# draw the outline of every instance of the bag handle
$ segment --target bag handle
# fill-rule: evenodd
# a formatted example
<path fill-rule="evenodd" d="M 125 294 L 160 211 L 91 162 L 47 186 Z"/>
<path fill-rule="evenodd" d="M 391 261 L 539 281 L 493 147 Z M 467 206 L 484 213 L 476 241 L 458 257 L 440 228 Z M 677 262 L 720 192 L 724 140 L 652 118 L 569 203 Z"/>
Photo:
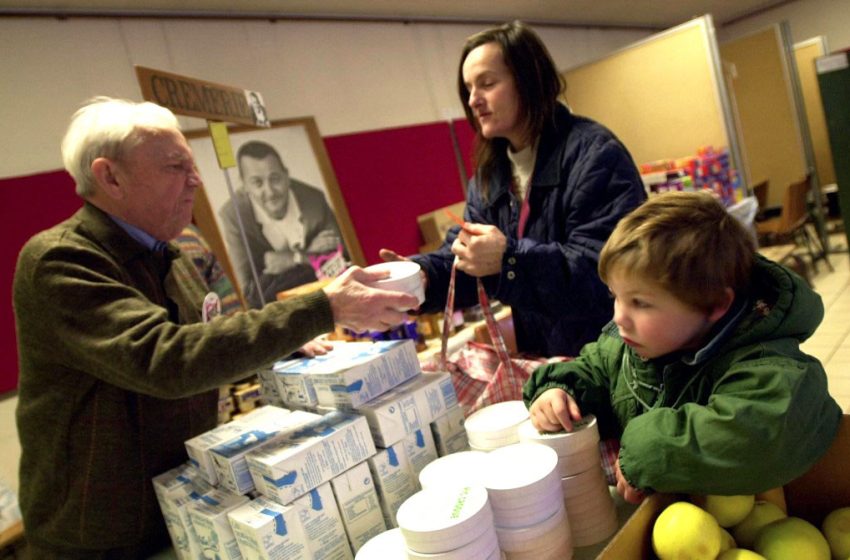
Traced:
<path fill-rule="evenodd" d="M 484 316 L 490 338 L 500 360 L 508 375 L 513 376 L 513 366 L 502 334 L 494 318 L 489 301 L 481 279 L 476 278 L 478 297 Z M 442 371 L 449 371 L 447 365 L 447 354 L 448 340 L 454 307 L 457 257 L 452 265 L 442 328 L 441 341 L 441 350 L 439 358 L 439 365 Z"/>

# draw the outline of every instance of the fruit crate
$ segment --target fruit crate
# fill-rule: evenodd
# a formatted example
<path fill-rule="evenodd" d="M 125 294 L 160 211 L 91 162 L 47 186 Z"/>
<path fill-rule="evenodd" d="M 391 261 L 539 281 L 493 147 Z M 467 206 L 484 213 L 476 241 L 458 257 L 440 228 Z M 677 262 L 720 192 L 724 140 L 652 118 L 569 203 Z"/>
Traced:
<path fill-rule="evenodd" d="M 842 419 L 837 437 L 831 447 L 816 465 L 805 474 L 784 486 L 784 492 L 789 515 L 805 519 L 819 528 L 825 516 L 831 511 L 840 507 L 850 506 L 850 477 L 846 474 L 850 461 L 850 415 L 845 414 Z M 624 524 L 598 556 L 596 560 L 648 560 L 656 558 L 651 545 L 652 528 L 659 514 L 670 504 L 687 497 L 673 494 L 653 494 L 644 501 Z"/>

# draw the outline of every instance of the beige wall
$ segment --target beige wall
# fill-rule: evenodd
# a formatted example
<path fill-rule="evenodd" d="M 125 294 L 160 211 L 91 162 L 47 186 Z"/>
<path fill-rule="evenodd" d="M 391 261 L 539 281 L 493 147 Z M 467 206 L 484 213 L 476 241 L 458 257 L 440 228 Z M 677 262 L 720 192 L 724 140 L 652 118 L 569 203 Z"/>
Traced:
<path fill-rule="evenodd" d="M 485 26 L 421 24 L 235 21 L 77 19 L 71 20 L 0 18 L 0 100 L 0 120 L 8 133 L 0 135 L 0 178 L 61 168 L 58 144 L 71 113 L 88 97 L 101 94 L 140 99 L 140 91 L 132 66 L 136 64 L 262 92 L 272 119 L 314 115 L 322 136 L 438 121 L 463 112 L 455 92 L 455 67 L 464 38 Z M 644 31 L 603 31 L 546 27 L 538 30 L 560 68 L 598 57 L 648 34 Z M 200 119 L 185 119 L 184 129 L 202 128 Z"/>

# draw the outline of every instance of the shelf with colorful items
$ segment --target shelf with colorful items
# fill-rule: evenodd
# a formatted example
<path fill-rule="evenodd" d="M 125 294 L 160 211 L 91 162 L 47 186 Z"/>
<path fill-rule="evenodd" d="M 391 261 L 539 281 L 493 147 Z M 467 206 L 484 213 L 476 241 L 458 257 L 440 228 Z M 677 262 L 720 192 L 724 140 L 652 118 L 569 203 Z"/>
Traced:
<path fill-rule="evenodd" d="M 688 191 L 707 190 L 713 193 L 728 207 L 742 200 L 740 177 L 736 169 L 732 166 L 728 149 L 724 147 L 716 149 L 711 146 L 704 146 L 697 149 L 697 154 L 673 159 L 663 159 L 639 165 L 643 181 L 649 195 L 670 191 Z"/>

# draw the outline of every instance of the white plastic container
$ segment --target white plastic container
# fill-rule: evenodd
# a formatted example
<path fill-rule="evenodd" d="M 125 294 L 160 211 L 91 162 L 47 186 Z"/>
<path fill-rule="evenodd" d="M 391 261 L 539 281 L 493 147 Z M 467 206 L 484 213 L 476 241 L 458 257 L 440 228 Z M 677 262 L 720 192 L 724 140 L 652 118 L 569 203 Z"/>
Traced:
<path fill-rule="evenodd" d="M 408 549 L 420 553 L 432 554 L 448 552 L 472 543 L 493 526 L 493 514 L 491 509 L 487 490 L 481 486 L 466 486 L 464 487 L 440 487 L 426 489 L 418 492 L 406 500 L 398 510 L 397 520 Z"/>
<path fill-rule="evenodd" d="M 569 432 L 564 431 L 558 432 L 540 432 L 535 429 L 530 419 L 518 428 L 520 441 L 530 441 L 543 444 L 553 448 L 560 457 L 574 454 L 588 448 L 594 448 L 598 446 L 599 436 L 596 418 L 592 415 L 587 415 L 580 420 L 573 422 L 573 431 Z"/>
<path fill-rule="evenodd" d="M 473 541 L 468 544 L 454 550 L 438 553 L 421 553 L 408 549 L 406 557 L 410 560 L 463 560 L 480 559 L 499 558 L 501 551 L 495 527 L 491 526 L 486 529 L 484 533 Z"/>
<path fill-rule="evenodd" d="M 520 528 L 505 528 L 497 527 L 496 529 L 501 549 L 510 557 L 511 553 L 518 552 L 529 552 L 547 548 L 553 543 L 559 543 L 570 538 L 570 527 L 565 510 L 561 507 L 546 519 L 532 526 Z"/>
<path fill-rule="evenodd" d="M 376 271 L 383 272 L 389 272 L 390 276 L 384 279 L 366 284 L 375 288 L 393 291 L 401 291 L 416 296 L 420 306 L 425 300 L 425 296 L 421 276 L 421 269 L 420 265 L 412 261 L 390 261 L 369 266 L 363 269 L 372 272 Z"/>
<path fill-rule="evenodd" d="M 498 403 L 485 407 L 473 413 L 466 419 L 465 427 L 471 449 L 490 450 L 509 445 L 519 442 L 518 427 L 529 418 L 529 413 L 523 402 L 518 400 Z"/>
<path fill-rule="evenodd" d="M 558 457 L 554 450 L 542 445 L 531 443 L 518 443 L 491 451 L 488 455 L 490 468 L 481 475 L 481 479 L 489 494 L 497 527 L 520 527 L 534 525 L 551 516 L 554 512 L 554 508 L 562 507 L 563 495 L 560 477 L 557 470 Z M 538 510 L 530 509 L 526 506 L 541 505 Z"/>
<path fill-rule="evenodd" d="M 408 552 L 401 532 L 398 528 L 394 528 L 374 536 L 363 545 L 356 554 L 355 560 L 408 560 Z"/>
<path fill-rule="evenodd" d="M 426 465 L 419 474 L 419 480 L 423 489 L 441 486 L 460 486 L 480 484 L 481 472 L 486 472 L 490 464 L 488 454 L 480 451 L 462 451 L 441 457 Z"/>

